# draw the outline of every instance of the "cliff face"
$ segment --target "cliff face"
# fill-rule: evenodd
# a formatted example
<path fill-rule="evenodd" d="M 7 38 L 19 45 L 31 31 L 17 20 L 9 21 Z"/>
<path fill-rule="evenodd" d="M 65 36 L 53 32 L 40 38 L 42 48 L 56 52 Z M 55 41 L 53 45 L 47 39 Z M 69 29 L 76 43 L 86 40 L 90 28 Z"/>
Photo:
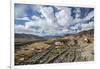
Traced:
<path fill-rule="evenodd" d="M 57 38 L 52 38 L 44 41 L 34 42 L 30 44 L 25 45 L 25 46 L 20 48 L 20 49 L 15 50 L 15 63 L 16 65 L 31 64 L 39 64 L 52 63 L 56 63 L 71 62 L 89 61 L 93 61 L 94 59 L 94 29 L 86 31 L 85 31 L 75 34 L 71 35 L 67 35 L 63 37 Z"/>

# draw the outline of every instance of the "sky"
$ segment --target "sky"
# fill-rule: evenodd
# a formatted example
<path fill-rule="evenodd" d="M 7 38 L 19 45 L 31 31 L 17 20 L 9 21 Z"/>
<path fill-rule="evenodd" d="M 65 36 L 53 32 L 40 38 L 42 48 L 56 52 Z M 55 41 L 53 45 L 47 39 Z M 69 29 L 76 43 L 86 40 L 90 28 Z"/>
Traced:
<path fill-rule="evenodd" d="M 62 36 L 66 34 L 74 34 L 85 30 L 89 30 L 94 28 L 94 8 L 77 7 L 71 6 L 62 6 L 48 5 L 44 5 L 28 4 L 15 4 L 14 7 L 14 18 L 15 26 L 14 30 L 15 28 L 15 33 L 19 33 L 30 34 L 41 36 Z"/>

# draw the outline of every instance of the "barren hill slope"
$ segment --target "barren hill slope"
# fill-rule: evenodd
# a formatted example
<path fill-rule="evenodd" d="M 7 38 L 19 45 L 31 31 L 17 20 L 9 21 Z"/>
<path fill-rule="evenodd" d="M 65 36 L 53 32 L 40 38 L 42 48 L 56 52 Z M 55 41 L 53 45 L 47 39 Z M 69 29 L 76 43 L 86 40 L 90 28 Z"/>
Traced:
<path fill-rule="evenodd" d="M 26 47 L 22 47 L 19 49 L 15 50 L 15 63 L 16 65 L 23 64 L 21 65 L 34 64 L 39 64 L 52 63 L 56 63 L 71 62 L 89 61 L 93 61 L 94 59 L 94 29 L 86 31 L 85 31 L 75 34 L 71 35 L 67 35 L 63 37 L 57 38 L 52 38 L 45 41 L 43 41 L 32 43 L 28 45 L 24 46 Z"/>

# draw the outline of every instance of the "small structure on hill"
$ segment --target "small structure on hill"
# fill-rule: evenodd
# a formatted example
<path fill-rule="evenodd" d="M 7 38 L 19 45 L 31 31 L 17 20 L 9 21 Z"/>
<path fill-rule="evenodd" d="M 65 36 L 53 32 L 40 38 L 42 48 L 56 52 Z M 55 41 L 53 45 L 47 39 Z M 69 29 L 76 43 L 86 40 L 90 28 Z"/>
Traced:
<path fill-rule="evenodd" d="M 53 44 L 56 46 L 60 46 L 65 44 L 64 43 L 59 41 L 57 41 Z"/>
<path fill-rule="evenodd" d="M 84 40 L 85 42 L 90 43 L 90 40 L 88 38 L 84 38 Z"/>

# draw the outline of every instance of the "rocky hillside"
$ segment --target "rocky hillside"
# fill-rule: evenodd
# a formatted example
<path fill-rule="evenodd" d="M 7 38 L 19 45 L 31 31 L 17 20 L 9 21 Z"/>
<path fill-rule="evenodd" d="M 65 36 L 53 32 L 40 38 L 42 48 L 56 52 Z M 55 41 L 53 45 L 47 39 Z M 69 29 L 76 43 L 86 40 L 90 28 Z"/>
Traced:
<path fill-rule="evenodd" d="M 35 64 L 39 64 L 54 63 L 72 62 L 90 61 L 93 61 L 94 59 L 94 29 L 91 30 L 85 31 L 84 31 L 76 34 L 64 36 L 64 37 L 57 38 L 53 38 L 43 41 L 31 42 L 31 43 L 24 46 L 19 49 L 16 49 L 16 46 L 15 49 L 15 65 L 22 65 Z"/>

